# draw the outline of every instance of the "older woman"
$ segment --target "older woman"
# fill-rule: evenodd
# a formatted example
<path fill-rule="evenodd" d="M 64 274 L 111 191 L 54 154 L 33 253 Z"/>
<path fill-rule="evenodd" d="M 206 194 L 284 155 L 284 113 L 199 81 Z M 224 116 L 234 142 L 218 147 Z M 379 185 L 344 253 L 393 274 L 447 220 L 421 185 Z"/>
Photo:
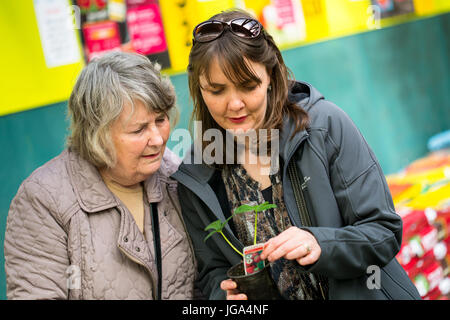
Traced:
<path fill-rule="evenodd" d="M 110 53 L 89 63 L 81 73 L 70 97 L 68 107 L 71 118 L 71 131 L 67 150 L 35 171 L 23 182 L 11 204 L 5 236 L 5 255 L 7 282 L 7 297 L 11 299 L 193 299 L 195 260 L 185 229 L 176 193 L 177 183 L 169 177 L 178 168 L 179 160 L 165 145 L 169 137 L 171 115 L 176 114 L 174 89 L 168 79 L 162 78 L 158 69 L 146 57 L 128 53 Z"/>
<path fill-rule="evenodd" d="M 224 235 L 237 248 L 252 245 L 255 238 L 266 246 L 260 257 L 271 263 L 271 273 L 284 299 L 416 299 L 421 297 L 395 258 L 400 246 L 402 231 L 402 221 L 395 211 L 384 176 L 375 156 L 354 124 L 342 110 L 327 100 L 310 84 L 290 80 L 281 54 L 271 37 L 253 17 L 242 11 L 226 11 L 200 24 L 194 30 L 194 41 L 189 60 L 189 85 L 194 104 L 194 119 L 202 122 L 202 136 L 212 129 L 218 132 L 237 133 L 236 146 L 225 145 L 211 166 L 211 159 L 204 158 L 204 163 L 189 164 L 197 149 L 187 156 L 186 161 L 173 176 L 180 182 L 179 193 L 186 225 L 192 237 L 199 267 L 199 282 L 204 294 L 213 299 L 247 299 L 234 282 L 227 279 L 227 270 L 242 259 L 217 233 L 204 242 L 207 233 L 203 229 L 215 220 L 229 218 L 230 224 L 223 229 Z M 252 212 L 238 215 L 231 215 L 242 204 L 273 202 L 278 208 L 256 215 Z M 251 156 L 259 153 L 260 142 L 266 142 L 275 156 L 268 159 L 264 151 L 260 157 Z M 243 133 L 250 133 L 256 131 L 257 144 L 239 141 Z M 280 135 L 265 141 L 264 130 L 279 130 Z M 207 143 L 201 143 L 203 155 L 207 154 Z M 278 143 L 279 153 L 273 152 Z M 252 223 L 256 218 L 258 229 Z M 373 277 L 380 280 L 372 284 Z"/>

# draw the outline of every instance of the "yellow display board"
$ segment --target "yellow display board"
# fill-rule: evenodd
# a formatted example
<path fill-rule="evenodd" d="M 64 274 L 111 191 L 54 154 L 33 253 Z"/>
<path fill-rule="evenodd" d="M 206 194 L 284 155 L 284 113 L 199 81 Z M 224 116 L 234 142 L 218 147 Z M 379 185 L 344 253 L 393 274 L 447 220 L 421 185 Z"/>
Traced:
<path fill-rule="evenodd" d="M 327 19 L 329 28 L 329 37 L 337 37 L 367 30 L 372 27 L 370 8 L 371 4 L 370 0 L 350 1 L 344 1 L 326 0 L 325 2 Z"/>
<path fill-rule="evenodd" d="M 74 63 L 54 67 L 47 66 L 38 25 L 36 12 L 33 0 L 21 0 L 19 1 L 0 1 L 0 37 L 2 44 L 2 49 L 0 55 L 0 68 L 1 72 L 0 83 L 0 116 L 33 108 L 67 100 L 77 76 L 84 65 L 78 40 L 79 55 L 80 59 Z"/>
<path fill-rule="evenodd" d="M 185 71 L 188 63 L 188 57 L 191 46 L 193 28 L 199 23 L 209 18 L 220 11 L 235 7 L 235 0 L 163 0 L 159 2 L 163 19 L 163 22 L 168 44 L 170 58 L 172 66 L 172 71 Z"/>
<path fill-rule="evenodd" d="M 450 10 L 450 1 L 448 0 L 414 0 L 414 5 L 416 14 L 420 16 L 422 15 L 426 15 L 444 12 L 446 12 Z"/>
<path fill-rule="evenodd" d="M 0 83 L 0 116 L 67 100 L 77 76 L 84 65 L 84 61 L 79 36 L 79 30 L 72 30 L 76 48 L 79 52 L 78 58 L 64 54 L 52 55 L 52 46 L 59 43 L 54 38 L 62 35 L 57 26 L 45 34 L 45 28 L 57 23 L 58 18 L 51 20 L 48 15 L 58 14 L 46 7 L 64 3 L 70 7 L 70 0 L 27 0 L 9 1 L 0 1 L 0 34 L 2 42 L 2 50 L 0 54 L 0 68 L 1 72 Z M 291 1 L 292 7 L 302 12 L 295 16 L 299 25 L 303 30 L 299 34 L 298 41 L 283 41 L 288 38 L 274 37 L 281 49 L 293 47 L 384 27 L 422 17 L 450 11 L 450 0 L 413 0 L 414 12 L 399 16 L 374 21 L 371 11 L 373 1 L 368 0 L 194 0 L 159 0 L 171 64 L 171 69 L 162 71 L 170 74 L 186 71 L 194 26 L 221 11 L 235 7 L 240 7 L 252 13 L 263 22 L 269 16 L 262 13 L 269 6 L 273 8 L 282 6 Z M 72 53 L 65 45 L 58 49 Z M 66 37 L 60 39 L 67 41 Z"/>

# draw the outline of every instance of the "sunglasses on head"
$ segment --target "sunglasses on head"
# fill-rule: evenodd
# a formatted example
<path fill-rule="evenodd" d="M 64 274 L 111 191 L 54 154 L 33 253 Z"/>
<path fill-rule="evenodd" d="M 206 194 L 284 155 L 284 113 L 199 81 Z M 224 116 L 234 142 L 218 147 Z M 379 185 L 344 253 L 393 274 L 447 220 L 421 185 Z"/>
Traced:
<path fill-rule="evenodd" d="M 227 28 L 234 34 L 239 37 L 249 39 L 258 37 L 261 34 L 262 26 L 258 21 L 254 19 L 242 18 L 237 18 L 227 22 L 216 20 L 210 20 L 203 22 L 199 24 L 194 28 L 193 35 L 193 45 L 197 42 L 203 43 L 212 41 L 216 39 L 221 36 L 226 28 Z"/>

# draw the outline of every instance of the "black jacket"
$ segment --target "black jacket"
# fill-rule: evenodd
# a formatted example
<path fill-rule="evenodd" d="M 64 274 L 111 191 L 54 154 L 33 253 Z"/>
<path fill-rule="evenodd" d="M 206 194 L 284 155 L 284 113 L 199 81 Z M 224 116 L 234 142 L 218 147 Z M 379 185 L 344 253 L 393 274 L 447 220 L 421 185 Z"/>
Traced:
<path fill-rule="evenodd" d="M 329 278 L 329 299 L 421 299 L 417 290 L 395 258 L 400 248 L 402 235 L 402 220 L 395 211 L 390 193 L 382 171 L 374 154 L 353 122 L 342 110 L 324 98 L 317 90 L 307 83 L 297 82 L 290 93 L 290 99 L 308 112 L 311 126 L 290 139 L 294 126 L 290 118 L 286 117 L 280 135 L 280 159 L 284 198 L 288 213 L 293 225 L 306 229 L 315 236 L 322 250 L 319 260 L 312 265 L 304 267 L 306 271 L 324 275 Z M 184 219 L 193 242 L 199 269 L 199 285 L 205 295 L 211 299 L 224 299 L 226 294 L 219 287 L 221 281 L 225 279 L 227 269 L 242 260 L 218 233 L 205 242 L 205 226 L 218 219 L 225 220 L 227 206 L 223 199 L 224 191 L 217 170 L 202 164 L 193 164 L 193 150 L 186 157 L 176 173 L 171 176 L 179 182 L 178 191 Z M 308 180 L 305 195 L 313 227 L 302 227 L 287 170 L 287 164 L 293 160 Z M 238 249 L 242 249 L 242 245 L 227 224 L 224 233 Z M 379 275 L 379 283 L 372 281 Z"/>

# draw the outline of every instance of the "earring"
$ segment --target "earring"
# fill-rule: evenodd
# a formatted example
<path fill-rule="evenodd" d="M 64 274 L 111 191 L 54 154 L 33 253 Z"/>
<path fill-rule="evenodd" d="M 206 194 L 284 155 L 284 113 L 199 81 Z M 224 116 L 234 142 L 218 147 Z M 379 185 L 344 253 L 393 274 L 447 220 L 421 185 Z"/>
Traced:
<path fill-rule="evenodd" d="M 272 87 L 270 83 L 268 86 L 268 91 L 271 91 Z"/>

